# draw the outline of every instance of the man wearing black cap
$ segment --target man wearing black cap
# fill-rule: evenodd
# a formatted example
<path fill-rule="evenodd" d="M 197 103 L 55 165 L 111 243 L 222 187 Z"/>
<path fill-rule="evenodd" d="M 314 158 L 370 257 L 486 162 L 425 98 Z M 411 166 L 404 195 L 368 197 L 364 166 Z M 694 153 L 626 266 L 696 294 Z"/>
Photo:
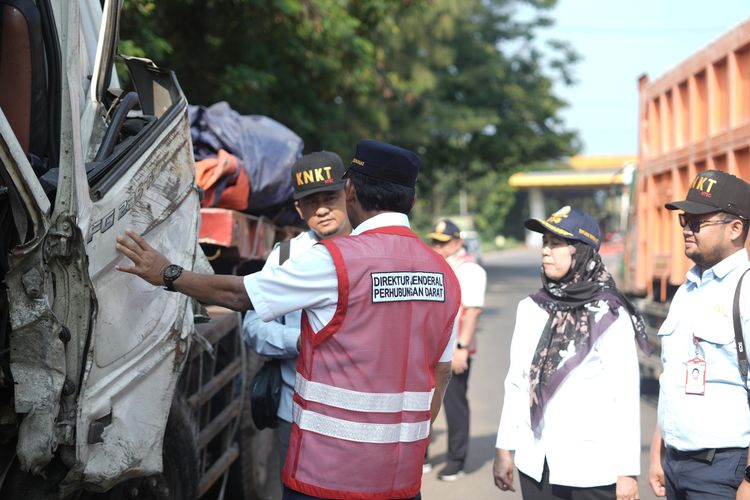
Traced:
<path fill-rule="evenodd" d="M 360 141 L 347 173 L 345 189 L 348 217 L 353 227 L 352 236 L 327 239 L 290 262 L 245 277 L 201 275 L 176 269 L 132 230 L 118 238 L 117 249 L 134 262 L 132 266 L 117 266 L 120 271 L 136 274 L 152 284 L 237 310 L 254 309 L 265 321 L 302 309 L 301 344 L 292 410 L 294 422 L 283 475 L 285 498 L 420 498 L 421 470 L 431 422 L 437 416 L 450 372 L 453 324 L 460 302 L 459 284 L 448 264 L 409 229 L 408 215 L 413 205 L 420 160 L 416 153 L 379 141 Z"/>
<path fill-rule="evenodd" d="M 710 498 L 721 499 L 750 498 L 750 467 L 746 468 L 750 438 L 750 394 L 747 387 L 747 375 L 741 368 L 750 331 L 750 284 L 744 274 L 750 265 L 745 247 L 750 217 L 750 185 L 741 179 L 720 171 L 710 170 L 701 173 L 693 180 L 685 200 L 665 204 L 668 210 L 682 210 L 679 219 L 685 244 L 685 254 L 695 263 L 672 300 L 668 314 L 658 333 L 661 340 L 663 371 L 660 380 L 658 418 L 651 449 L 650 484 L 656 495 L 676 499 Z M 736 296 L 741 278 L 744 283 Z"/>
<path fill-rule="evenodd" d="M 471 365 L 471 356 L 476 353 L 476 341 L 474 337 L 484 303 L 487 277 L 485 271 L 464 248 L 464 241 L 456 224 L 447 218 L 436 222 L 432 232 L 427 235 L 434 250 L 444 257 L 454 271 L 461 287 L 461 305 L 458 315 L 458 333 L 452 359 L 452 377 L 445 394 L 444 404 L 448 430 L 448 449 L 446 466 L 438 473 L 438 478 L 444 481 L 456 481 L 464 475 L 464 465 L 468 453 L 470 414 L 469 402 L 467 398 L 468 381 Z M 431 468 L 427 457 L 422 471 L 428 472 Z"/>
<path fill-rule="evenodd" d="M 296 161 L 291 170 L 294 204 L 297 213 L 307 223 L 309 230 L 274 247 L 263 267 L 274 267 L 282 264 L 288 259 L 292 259 L 313 247 L 319 241 L 336 236 L 346 236 L 352 231 L 347 218 L 343 176 L 344 170 L 341 158 L 333 152 L 322 151 L 305 155 Z M 294 311 L 269 322 L 263 321 L 255 311 L 249 310 L 245 315 L 243 329 L 245 338 L 251 348 L 260 355 L 281 360 L 281 374 L 283 383 L 277 417 L 276 439 L 279 447 L 280 465 L 284 463 L 292 426 L 292 399 L 295 381 L 301 320 L 301 311 Z"/>

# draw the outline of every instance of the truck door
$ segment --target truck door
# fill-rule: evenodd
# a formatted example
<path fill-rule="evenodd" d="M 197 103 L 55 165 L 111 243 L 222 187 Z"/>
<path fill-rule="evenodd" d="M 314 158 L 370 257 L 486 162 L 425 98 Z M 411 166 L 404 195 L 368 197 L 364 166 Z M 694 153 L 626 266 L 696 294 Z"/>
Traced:
<path fill-rule="evenodd" d="M 62 128 L 61 164 L 53 217 L 74 220 L 87 260 L 87 270 L 96 304 L 87 339 L 79 343 L 81 373 L 77 404 L 75 454 L 77 461 L 65 481 L 67 487 L 85 484 L 107 489 L 123 478 L 159 473 L 162 466 L 162 442 L 176 384 L 193 329 L 192 309 L 187 297 L 155 287 L 114 269 L 124 258 L 115 251 L 115 237 L 131 227 L 175 263 L 192 270 L 197 244 L 199 221 L 199 201 L 194 185 L 194 170 L 186 101 L 174 75 L 143 59 L 126 59 L 133 88 L 120 89 L 112 67 L 118 44 L 119 0 L 107 0 L 104 4 L 91 85 L 85 85 L 87 75 L 69 71 L 63 81 L 63 120 L 69 123 Z M 68 9 L 68 24 L 74 16 L 81 16 L 81 27 L 93 24 L 85 18 L 99 0 L 81 0 L 88 7 L 77 11 L 76 2 L 60 2 L 62 10 Z M 68 36 L 62 50 L 68 60 L 81 60 L 80 53 L 91 47 L 75 47 L 84 36 Z M 71 175 L 63 176 L 63 169 L 69 169 Z M 75 101 L 81 94 L 84 102 Z"/>

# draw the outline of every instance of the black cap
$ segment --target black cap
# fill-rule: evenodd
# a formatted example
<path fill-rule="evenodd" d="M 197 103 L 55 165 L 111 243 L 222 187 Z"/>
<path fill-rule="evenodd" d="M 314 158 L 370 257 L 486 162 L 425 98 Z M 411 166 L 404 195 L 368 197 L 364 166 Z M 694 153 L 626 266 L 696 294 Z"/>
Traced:
<path fill-rule="evenodd" d="M 707 170 L 697 175 L 691 184 L 685 200 L 666 203 L 665 207 L 670 210 L 682 210 L 686 213 L 697 215 L 720 211 L 740 216 L 746 219 L 750 219 L 750 184 L 735 176 L 727 173 L 715 170 Z"/>
<path fill-rule="evenodd" d="M 453 239 L 460 239 L 461 237 L 459 228 L 453 222 L 448 219 L 444 219 L 437 222 L 434 227 L 432 232 L 426 236 L 430 239 L 443 242 L 447 242 Z"/>
<path fill-rule="evenodd" d="M 354 156 L 348 169 L 367 176 L 409 187 L 415 187 L 417 178 L 421 164 L 421 158 L 415 153 L 406 149 L 386 143 L 372 140 L 360 140 L 357 144 Z"/>
<path fill-rule="evenodd" d="M 309 195 L 320 192 L 343 190 L 345 182 L 342 178 L 344 171 L 343 163 L 341 159 L 336 153 L 324 151 L 304 155 L 295 162 L 292 168 L 293 199 L 298 200 Z"/>
<path fill-rule="evenodd" d="M 588 214 L 578 209 L 568 206 L 564 206 L 545 220 L 532 218 L 525 221 L 524 226 L 529 230 L 540 233 L 549 232 L 567 239 L 578 240 L 591 246 L 598 251 L 601 243 L 601 233 L 598 223 Z"/>

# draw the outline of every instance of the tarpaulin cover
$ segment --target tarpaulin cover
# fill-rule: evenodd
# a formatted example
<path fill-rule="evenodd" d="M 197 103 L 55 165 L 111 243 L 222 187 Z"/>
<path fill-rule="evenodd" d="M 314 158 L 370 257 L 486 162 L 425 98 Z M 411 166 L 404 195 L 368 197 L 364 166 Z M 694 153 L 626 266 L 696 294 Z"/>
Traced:
<path fill-rule="evenodd" d="M 300 156 L 304 145 L 302 139 L 285 126 L 270 118 L 258 115 L 241 115 L 230 107 L 228 103 L 222 101 L 209 106 L 189 106 L 189 116 L 194 152 L 196 160 L 217 156 L 219 150 L 223 149 L 241 159 L 250 180 L 251 192 L 247 212 L 253 214 L 264 214 L 292 199 L 291 166 Z"/>

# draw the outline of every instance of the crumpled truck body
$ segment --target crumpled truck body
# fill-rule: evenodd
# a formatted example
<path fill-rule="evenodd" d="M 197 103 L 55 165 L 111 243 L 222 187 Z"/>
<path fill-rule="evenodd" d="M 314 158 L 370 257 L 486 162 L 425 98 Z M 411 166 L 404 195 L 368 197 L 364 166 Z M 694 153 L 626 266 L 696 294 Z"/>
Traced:
<path fill-rule="evenodd" d="M 0 110 L 0 207 L 12 221 L 8 234 L 1 236 L 12 242 L 4 277 L 10 333 L 6 342 L 14 388 L 12 401 L 4 402 L 15 411 L 16 436 L 14 464 L 1 464 L 0 491 L 10 469 L 40 473 L 57 455 L 68 470 L 61 484 L 64 492 L 81 488 L 105 490 L 125 478 L 159 473 L 162 466 L 162 440 L 175 388 L 194 331 L 192 305 L 187 297 L 157 288 L 131 275 L 116 271 L 114 266 L 130 262 L 115 250 L 115 238 L 130 227 L 175 263 L 191 270 L 202 255 L 197 244 L 200 219 L 186 101 L 174 75 L 143 59 L 126 59 L 134 89 L 122 92 L 113 69 L 120 1 L 105 1 L 103 13 L 98 0 L 47 0 L 39 10 L 60 58 L 56 69 L 47 49 L 50 91 L 59 117 L 59 131 L 53 119 L 50 132 L 59 146 L 48 160 L 44 175 L 31 165 L 10 118 Z"/>

